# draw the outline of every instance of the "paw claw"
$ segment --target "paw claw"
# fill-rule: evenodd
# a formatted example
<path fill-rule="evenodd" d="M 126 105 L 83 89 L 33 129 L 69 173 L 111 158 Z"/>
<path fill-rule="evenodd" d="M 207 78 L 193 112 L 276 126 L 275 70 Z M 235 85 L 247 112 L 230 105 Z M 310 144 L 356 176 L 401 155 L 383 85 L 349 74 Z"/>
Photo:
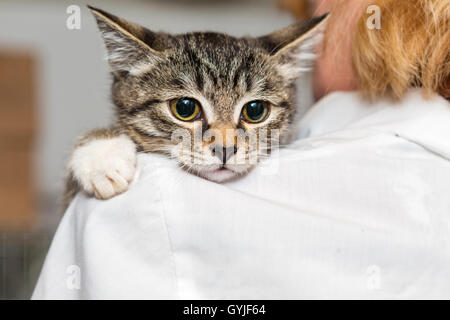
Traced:
<path fill-rule="evenodd" d="M 107 177 L 103 176 L 99 176 L 98 178 L 97 176 L 93 183 L 94 193 L 97 198 L 102 199 L 108 199 L 114 196 L 115 192 L 112 184 Z"/>
<path fill-rule="evenodd" d="M 129 183 L 125 178 L 126 177 L 122 177 L 118 171 L 111 171 L 113 172 L 109 172 L 106 174 L 112 185 L 114 190 L 116 194 L 122 193 L 127 190 Z"/>

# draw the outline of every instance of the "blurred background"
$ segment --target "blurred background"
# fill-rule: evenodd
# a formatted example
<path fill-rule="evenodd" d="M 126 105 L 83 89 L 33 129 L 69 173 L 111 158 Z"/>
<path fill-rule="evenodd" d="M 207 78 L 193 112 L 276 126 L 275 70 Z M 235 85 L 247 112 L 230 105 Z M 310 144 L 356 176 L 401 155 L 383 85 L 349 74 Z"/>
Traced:
<path fill-rule="evenodd" d="M 59 205 L 63 187 L 65 162 L 77 136 L 89 129 L 106 126 L 111 122 L 113 109 L 109 100 L 109 83 L 108 66 L 105 60 L 102 40 L 86 4 L 95 6 L 145 26 L 151 29 L 179 33 L 191 31 L 218 31 L 237 36 L 248 35 L 261 35 L 290 24 L 304 13 L 303 1 L 273 0 L 184 0 L 75 1 L 47 0 L 34 1 L 1 0 L 0 6 L 0 299 L 26 299 L 30 297 L 52 238 L 60 219 Z M 71 29 L 66 26 L 67 19 L 74 13 L 66 11 L 72 4 L 80 7 L 80 29 Z M 309 88 L 302 86 L 304 92 L 300 95 L 305 106 L 311 100 Z"/>

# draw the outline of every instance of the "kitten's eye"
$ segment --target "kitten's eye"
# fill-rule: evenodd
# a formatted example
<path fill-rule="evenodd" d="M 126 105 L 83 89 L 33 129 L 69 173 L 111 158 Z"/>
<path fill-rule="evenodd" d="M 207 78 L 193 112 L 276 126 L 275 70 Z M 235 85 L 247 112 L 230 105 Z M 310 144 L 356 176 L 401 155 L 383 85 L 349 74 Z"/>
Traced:
<path fill-rule="evenodd" d="M 181 99 L 175 99 L 170 102 L 170 108 L 175 117 L 183 121 L 189 121 L 196 120 L 200 115 L 201 111 L 199 102 L 194 99 L 190 98 L 183 98 Z"/>
<path fill-rule="evenodd" d="M 253 101 L 248 103 L 243 107 L 241 115 L 241 118 L 247 122 L 252 123 L 257 123 L 261 122 L 266 119 L 267 116 L 269 112 L 269 105 L 267 102 L 261 101 Z"/>

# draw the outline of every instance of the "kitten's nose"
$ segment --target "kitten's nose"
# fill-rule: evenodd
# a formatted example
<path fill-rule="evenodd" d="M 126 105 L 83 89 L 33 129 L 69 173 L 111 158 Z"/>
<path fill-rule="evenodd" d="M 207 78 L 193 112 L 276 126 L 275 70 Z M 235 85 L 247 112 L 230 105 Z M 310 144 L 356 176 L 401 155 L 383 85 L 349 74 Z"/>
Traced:
<path fill-rule="evenodd" d="M 212 145 L 210 148 L 214 155 L 224 164 L 235 154 L 237 153 L 237 148 L 235 145 L 227 147 L 221 146 L 223 145 Z"/>

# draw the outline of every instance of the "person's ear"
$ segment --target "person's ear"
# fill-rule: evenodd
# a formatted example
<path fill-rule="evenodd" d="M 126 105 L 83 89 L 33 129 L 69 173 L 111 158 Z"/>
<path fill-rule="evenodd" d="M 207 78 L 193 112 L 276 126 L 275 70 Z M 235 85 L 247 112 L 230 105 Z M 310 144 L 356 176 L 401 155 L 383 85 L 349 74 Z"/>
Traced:
<path fill-rule="evenodd" d="M 316 56 L 315 49 L 316 45 L 322 41 L 328 20 L 328 14 L 314 18 L 294 24 L 265 36 L 258 38 L 279 66 L 281 73 L 290 80 L 296 79 L 302 72 L 306 72 L 312 69 Z"/>
<path fill-rule="evenodd" d="M 158 59 L 162 57 L 161 52 L 152 47 L 152 43 L 157 41 L 157 34 L 139 25 L 135 24 L 96 8 L 88 6 L 96 19 L 98 27 L 101 32 L 106 47 L 108 60 L 112 71 L 115 74 L 129 73 L 134 75 L 147 68 Z"/>

